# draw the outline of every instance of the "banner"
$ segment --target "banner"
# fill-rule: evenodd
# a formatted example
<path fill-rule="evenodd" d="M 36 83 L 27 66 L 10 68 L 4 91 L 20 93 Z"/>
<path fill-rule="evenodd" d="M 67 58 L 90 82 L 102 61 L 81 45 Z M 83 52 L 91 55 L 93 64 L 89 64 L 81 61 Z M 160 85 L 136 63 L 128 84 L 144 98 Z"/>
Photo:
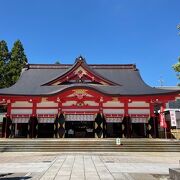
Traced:
<path fill-rule="evenodd" d="M 170 116 L 171 122 L 171 126 L 176 126 L 177 125 L 176 122 L 176 114 L 175 110 L 170 110 Z"/>
<path fill-rule="evenodd" d="M 167 125 L 165 119 L 165 115 L 163 111 L 163 107 L 162 109 L 161 107 L 159 116 L 160 118 L 160 126 L 164 128 L 167 128 Z"/>

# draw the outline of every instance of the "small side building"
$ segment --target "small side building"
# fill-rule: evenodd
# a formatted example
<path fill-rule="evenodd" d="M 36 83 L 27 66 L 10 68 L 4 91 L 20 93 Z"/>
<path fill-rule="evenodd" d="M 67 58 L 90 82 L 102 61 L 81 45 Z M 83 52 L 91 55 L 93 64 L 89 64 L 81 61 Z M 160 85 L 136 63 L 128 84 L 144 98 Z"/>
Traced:
<path fill-rule="evenodd" d="M 165 116 L 167 122 L 171 128 L 170 134 L 171 138 L 173 138 L 180 139 L 180 94 L 176 96 L 175 100 L 169 101 L 166 105 L 166 109 L 164 110 Z M 180 90 L 180 87 L 178 86 L 163 86 L 159 87 L 156 87 L 160 89 L 171 90 Z M 163 131 L 162 128 L 161 131 Z M 163 134 L 162 132 L 161 134 Z"/>

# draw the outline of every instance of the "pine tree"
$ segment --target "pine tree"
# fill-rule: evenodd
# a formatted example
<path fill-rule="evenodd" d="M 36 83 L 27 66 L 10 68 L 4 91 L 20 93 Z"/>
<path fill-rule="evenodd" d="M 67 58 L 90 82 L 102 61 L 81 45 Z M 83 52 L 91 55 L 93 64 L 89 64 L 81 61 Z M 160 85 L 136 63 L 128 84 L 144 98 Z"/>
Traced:
<path fill-rule="evenodd" d="M 9 53 L 8 49 L 7 44 L 3 39 L 1 42 L 0 40 L 0 88 L 2 88 L 7 87 L 6 74 L 7 71 L 6 70 L 7 65 L 9 61 Z"/>
<path fill-rule="evenodd" d="M 7 70 L 8 72 L 6 77 L 8 82 L 8 86 L 10 86 L 16 83 L 17 79 L 18 80 L 21 73 L 22 68 L 26 65 L 27 61 L 27 58 L 24 52 L 24 49 L 22 44 L 20 40 L 16 40 L 14 44 L 12 49 L 11 52 L 10 60 L 7 67 L 8 67 Z"/>

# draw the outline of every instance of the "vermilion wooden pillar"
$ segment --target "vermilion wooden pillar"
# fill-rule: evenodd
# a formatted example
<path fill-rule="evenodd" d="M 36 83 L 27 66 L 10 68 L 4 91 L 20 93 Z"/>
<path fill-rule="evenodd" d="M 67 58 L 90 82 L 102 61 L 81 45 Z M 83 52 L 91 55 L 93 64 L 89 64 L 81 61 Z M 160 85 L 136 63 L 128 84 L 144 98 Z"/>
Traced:
<path fill-rule="evenodd" d="M 11 106 L 11 102 L 9 99 L 7 102 L 7 114 L 5 124 L 5 138 L 7 138 L 11 137 L 11 131 L 12 125 L 11 112 L 12 104 Z"/>
<path fill-rule="evenodd" d="M 28 137 L 33 138 L 37 138 L 38 136 L 38 122 L 36 108 L 37 110 L 37 102 L 36 100 L 32 100 L 32 112 L 31 116 L 29 120 L 28 127 Z"/>
<path fill-rule="evenodd" d="M 156 137 L 155 125 L 154 112 L 154 105 L 151 101 L 149 104 L 150 112 L 150 116 L 148 120 L 147 129 L 147 137 L 150 138 Z"/>
<path fill-rule="evenodd" d="M 132 133 L 132 125 L 130 115 L 129 117 L 128 106 L 129 101 L 127 98 L 124 102 L 124 117 L 123 121 L 124 129 L 124 135 L 126 138 L 130 138 Z"/>

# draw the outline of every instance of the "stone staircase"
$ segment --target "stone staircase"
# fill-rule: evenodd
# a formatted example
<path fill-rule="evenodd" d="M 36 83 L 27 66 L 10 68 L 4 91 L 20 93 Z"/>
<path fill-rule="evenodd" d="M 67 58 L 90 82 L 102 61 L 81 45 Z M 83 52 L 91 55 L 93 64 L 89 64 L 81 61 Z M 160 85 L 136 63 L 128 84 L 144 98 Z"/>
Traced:
<path fill-rule="evenodd" d="M 121 141 L 122 145 L 116 145 L 116 139 L 0 139 L 0 152 L 180 152 L 180 140 L 174 140 L 154 139 L 121 139 Z"/>

